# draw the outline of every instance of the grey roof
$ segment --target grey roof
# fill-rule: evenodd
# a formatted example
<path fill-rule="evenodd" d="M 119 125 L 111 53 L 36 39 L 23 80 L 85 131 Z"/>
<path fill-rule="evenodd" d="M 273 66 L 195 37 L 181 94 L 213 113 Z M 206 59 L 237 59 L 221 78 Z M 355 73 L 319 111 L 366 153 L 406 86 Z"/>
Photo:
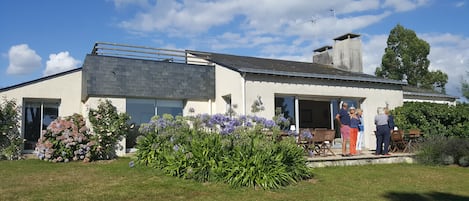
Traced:
<path fill-rule="evenodd" d="M 263 74 L 284 76 L 301 77 L 327 79 L 367 82 L 391 84 L 406 85 L 406 83 L 399 81 L 386 79 L 367 74 L 351 72 L 339 69 L 332 66 L 315 63 L 293 61 L 273 59 L 252 57 L 213 53 L 208 53 L 204 52 L 204 56 L 208 56 L 210 61 L 241 73 L 248 73 Z M 197 55 L 197 52 L 191 50 L 191 53 Z"/>
<path fill-rule="evenodd" d="M 404 85 L 403 90 L 404 95 L 414 96 L 429 97 L 443 98 L 450 99 L 458 99 L 459 97 L 449 95 L 441 93 L 438 92 L 430 89 L 424 89 L 411 86 L 405 86 Z"/>

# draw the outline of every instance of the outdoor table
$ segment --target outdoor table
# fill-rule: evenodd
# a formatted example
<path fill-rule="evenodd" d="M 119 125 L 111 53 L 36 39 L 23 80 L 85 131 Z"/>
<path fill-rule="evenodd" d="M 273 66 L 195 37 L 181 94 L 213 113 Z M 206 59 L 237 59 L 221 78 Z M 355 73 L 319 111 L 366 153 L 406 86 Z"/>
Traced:
<path fill-rule="evenodd" d="M 404 152 L 409 151 L 409 152 L 413 152 L 415 150 L 419 140 L 421 136 L 421 135 L 420 131 L 416 132 L 408 132 L 404 134 L 406 139 L 408 140 L 407 144 L 404 150 Z"/>

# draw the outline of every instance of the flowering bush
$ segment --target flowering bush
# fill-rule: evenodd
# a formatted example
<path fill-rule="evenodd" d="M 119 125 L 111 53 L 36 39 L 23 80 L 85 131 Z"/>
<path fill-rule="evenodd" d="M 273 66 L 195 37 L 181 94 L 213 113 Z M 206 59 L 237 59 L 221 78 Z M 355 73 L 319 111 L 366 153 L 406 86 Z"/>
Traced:
<path fill-rule="evenodd" d="M 63 118 L 59 118 L 53 121 L 43 133 L 43 134 L 36 145 L 36 153 L 39 159 L 54 162 L 65 162 L 81 160 L 86 162 L 91 160 L 91 148 L 94 144 L 94 142 L 90 141 L 90 133 L 85 124 L 84 118 L 78 114 L 71 115 L 73 116 Z"/>
<path fill-rule="evenodd" d="M 185 178 L 192 179 L 203 182 L 208 181 L 224 181 L 233 186 L 244 186 L 259 187 L 267 189 L 280 187 L 311 176 L 309 170 L 306 166 L 302 149 L 296 146 L 293 139 L 278 141 L 274 140 L 279 133 L 279 129 L 275 121 L 255 116 L 245 116 L 233 117 L 217 114 L 213 116 L 202 114 L 197 116 L 172 118 L 169 114 L 162 117 L 155 116 L 148 124 L 142 124 L 140 131 L 143 135 L 137 139 L 137 163 L 161 169 L 170 175 Z M 273 136 L 269 136 L 265 134 L 270 132 Z"/>
<path fill-rule="evenodd" d="M 118 113 L 116 108 L 112 104 L 110 100 L 105 100 L 98 105 L 98 109 L 91 109 L 89 112 L 89 119 L 92 125 L 93 130 L 93 134 L 90 139 L 96 143 L 92 147 L 92 159 L 96 160 L 105 159 L 111 159 L 116 157 L 115 149 L 117 148 L 121 149 L 124 147 L 119 147 L 118 141 L 122 139 L 128 133 L 130 126 L 126 123 L 129 119 L 128 115 L 124 113 Z"/>
<path fill-rule="evenodd" d="M 19 109 L 16 104 L 15 100 L 8 100 L 4 99 L 0 106 L 0 160 L 5 158 L 9 160 L 21 159 L 21 155 L 23 148 L 23 140 L 19 131 Z"/>

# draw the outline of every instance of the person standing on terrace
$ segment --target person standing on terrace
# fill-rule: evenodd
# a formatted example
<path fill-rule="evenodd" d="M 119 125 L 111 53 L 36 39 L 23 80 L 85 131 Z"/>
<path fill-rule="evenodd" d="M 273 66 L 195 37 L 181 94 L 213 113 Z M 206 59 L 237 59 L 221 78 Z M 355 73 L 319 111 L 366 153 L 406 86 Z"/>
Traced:
<path fill-rule="evenodd" d="M 342 141 L 342 156 L 349 156 L 349 154 L 347 154 L 346 146 L 350 139 L 350 116 L 348 110 L 348 104 L 345 102 L 342 103 L 342 108 L 341 108 L 336 116 L 336 118 L 340 123 L 340 129 Z"/>
<path fill-rule="evenodd" d="M 390 155 L 388 152 L 390 140 L 390 130 L 388 122 L 389 117 L 388 116 L 383 108 L 378 108 L 378 113 L 375 117 L 376 133 L 376 142 L 377 142 L 375 155 L 381 155 L 379 154 L 386 155 Z M 384 146 L 383 148 L 383 144 L 384 142 Z"/>
<path fill-rule="evenodd" d="M 357 108 L 357 116 L 360 122 L 358 128 L 357 147 L 356 145 L 357 153 L 360 154 L 361 154 L 363 144 L 364 128 L 363 110 L 359 108 L 358 110 Z"/>
<path fill-rule="evenodd" d="M 355 107 L 352 106 L 350 109 L 350 118 L 351 116 L 350 125 L 350 154 L 352 155 L 356 155 L 357 153 L 356 147 L 358 135 L 358 129 L 360 122 L 359 118 L 357 116 L 355 111 Z"/>

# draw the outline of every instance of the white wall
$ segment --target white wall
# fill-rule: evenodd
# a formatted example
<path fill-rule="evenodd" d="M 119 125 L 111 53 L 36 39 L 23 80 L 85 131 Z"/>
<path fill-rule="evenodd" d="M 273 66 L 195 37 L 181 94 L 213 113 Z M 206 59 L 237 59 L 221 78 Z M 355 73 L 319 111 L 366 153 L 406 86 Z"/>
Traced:
<path fill-rule="evenodd" d="M 265 109 L 264 111 L 257 113 L 257 115 L 267 118 L 272 118 L 275 114 L 275 104 L 274 102 L 275 94 L 283 94 L 301 97 L 309 96 L 308 97 L 348 98 L 365 99 L 360 107 L 364 110 L 365 126 L 365 148 L 374 149 L 376 141 L 374 133 L 375 129 L 374 122 L 374 118 L 378 107 L 386 107 L 386 101 L 391 109 L 398 106 L 402 105 L 403 101 L 403 95 L 401 90 L 393 89 L 369 88 L 370 83 L 360 83 L 364 88 L 356 87 L 350 87 L 343 84 L 334 85 L 333 82 L 346 82 L 344 81 L 329 81 L 329 85 L 325 81 L 323 85 L 315 84 L 295 84 L 294 78 L 287 78 L 291 81 L 285 80 L 280 77 L 275 77 L 276 80 L 268 81 L 260 81 L 248 80 L 246 83 L 246 101 L 249 108 L 257 96 L 261 96 Z"/>
<path fill-rule="evenodd" d="M 456 101 L 440 100 L 430 100 L 414 98 L 406 98 L 405 97 L 404 102 L 425 102 L 432 103 L 445 104 L 452 105 L 452 106 L 456 105 Z"/>
<path fill-rule="evenodd" d="M 81 111 L 81 83 L 82 75 L 81 71 L 79 71 L 49 79 L 35 83 L 23 86 L 6 91 L 0 93 L 0 97 L 5 97 L 8 99 L 15 99 L 19 107 L 23 104 L 23 99 L 60 99 L 59 116 L 68 116 L 72 115 Z"/>
<path fill-rule="evenodd" d="M 244 113 L 243 108 L 244 106 L 242 84 L 243 86 L 243 78 L 239 73 L 221 66 L 217 65 L 215 67 L 215 85 L 216 90 L 215 92 L 216 96 L 214 105 L 213 110 L 213 114 L 219 113 L 224 114 L 226 111 L 226 103 L 222 96 L 231 94 L 232 101 L 232 105 L 237 105 L 237 108 L 235 110 L 236 114 L 240 115 Z"/>
<path fill-rule="evenodd" d="M 120 113 L 126 112 L 126 99 L 124 98 L 118 98 L 98 97 L 89 97 L 83 105 L 82 112 L 82 114 L 86 120 L 89 128 L 92 129 L 91 124 L 89 121 L 88 115 L 89 111 L 91 108 L 96 109 L 100 102 L 106 100 L 106 99 L 111 101 L 112 105 L 116 107 L 117 111 Z M 117 149 L 115 153 L 119 156 L 124 156 L 126 152 L 126 141 L 124 137 L 121 141 L 119 141 L 120 146 L 122 146 L 122 149 Z"/>
<path fill-rule="evenodd" d="M 19 117 L 21 126 L 20 130 L 22 136 L 24 136 L 23 119 L 23 113 L 24 109 L 22 106 L 25 99 L 40 99 L 44 100 L 51 99 L 60 100 L 60 104 L 58 110 L 58 116 L 70 116 L 81 111 L 81 86 L 82 72 L 78 71 L 66 74 L 25 85 L 16 87 L 6 91 L 0 92 L 0 98 L 5 98 L 8 100 L 15 99 L 18 106 L 22 108 L 21 113 Z"/>
<path fill-rule="evenodd" d="M 213 111 L 212 106 L 213 108 L 213 104 L 211 100 L 187 100 L 183 110 L 183 116 L 198 114 L 209 114 L 211 115 Z M 189 111 L 191 108 L 194 109 L 194 114 L 193 114 Z"/>

